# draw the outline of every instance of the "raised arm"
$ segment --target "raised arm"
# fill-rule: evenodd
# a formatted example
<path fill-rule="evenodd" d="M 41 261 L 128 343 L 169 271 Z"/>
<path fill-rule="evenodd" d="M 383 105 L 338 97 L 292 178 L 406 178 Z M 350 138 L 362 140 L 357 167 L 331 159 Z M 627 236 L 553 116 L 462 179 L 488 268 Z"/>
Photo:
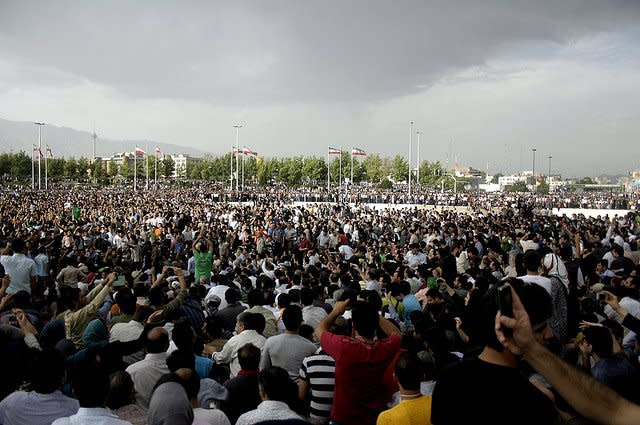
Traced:
<path fill-rule="evenodd" d="M 537 371 L 542 374 L 558 393 L 580 414 L 599 423 L 611 425 L 632 425 L 640 423 L 640 406 L 627 401 L 611 389 L 590 376 L 565 362 L 549 351 L 535 339 L 528 316 L 516 292 L 512 290 L 514 318 L 496 315 L 496 334 L 502 345 L 516 355 L 521 356 Z M 512 331 L 505 333 L 505 328 Z"/>

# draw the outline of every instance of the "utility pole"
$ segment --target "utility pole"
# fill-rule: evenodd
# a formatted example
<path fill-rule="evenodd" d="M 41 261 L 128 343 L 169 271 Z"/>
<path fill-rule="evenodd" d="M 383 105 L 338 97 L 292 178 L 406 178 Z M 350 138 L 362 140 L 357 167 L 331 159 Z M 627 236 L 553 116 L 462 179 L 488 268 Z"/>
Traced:
<path fill-rule="evenodd" d="M 409 199 L 411 196 L 411 183 L 412 177 L 411 179 L 412 157 L 412 143 L 413 129 L 414 121 L 410 121 L 409 123 L 410 127 L 409 132 L 409 150 L 408 161 L 409 165 L 408 182 L 408 193 Z"/>
<path fill-rule="evenodd" d="M 238 194 L 239 188 L 239 156 L 240 152 L 239 145 L 239 130 L 244 126 L 240 124 L 237 124 L 233 126 L 236 130 L 236 180 L 235 189 Z"/>
<path fill-rule="evenodd" d="M 41 168 L 42 146 L 42 127 L 46 124 L 42 122 L 35 122 L 34 124 L 38 126 L 38 141 L 39 139 L 38 148 L 38 190 L 41 190 Z"/>

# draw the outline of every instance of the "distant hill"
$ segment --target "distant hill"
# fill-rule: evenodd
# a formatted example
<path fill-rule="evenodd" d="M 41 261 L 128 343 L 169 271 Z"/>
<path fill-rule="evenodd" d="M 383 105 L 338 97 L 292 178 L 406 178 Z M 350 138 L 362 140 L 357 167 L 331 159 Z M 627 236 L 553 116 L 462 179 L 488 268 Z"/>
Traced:
<path fill-rule="evenodd" d="M 50 147 L 54 156 L 75 157 L 92 157 L 92 140 L 90 132 L 77 130 L 65 127 L 60 127 L 47 123 L 43 131 L 43 152 L 47 143 Z M 96 156 L 110 156 L 116 152 L 133 151 L 136 145 L 144 149 L 148 149 L 151 155 L 157 145 L 163 153 L 174 154 L 182 153 L 198 157 L 204 156 L 205 152 L 192 148 L 147 140 L 121 140 L 103 139 L 98 135 L 96 142 Z M 0 152 L 12 152 L 24 151 L 30 154 L 31 145 L 38 143 L 38 134 L 37 127 L 31 122 L 8 121 L 0 118 Z"/>

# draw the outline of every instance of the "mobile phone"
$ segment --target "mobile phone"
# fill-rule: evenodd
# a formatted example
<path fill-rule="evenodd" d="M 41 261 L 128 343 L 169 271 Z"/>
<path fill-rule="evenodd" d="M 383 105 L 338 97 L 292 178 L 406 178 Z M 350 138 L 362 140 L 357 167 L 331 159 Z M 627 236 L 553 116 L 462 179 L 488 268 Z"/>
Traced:
<path fill-rule="evenodd" d="M 504 284 L 497 289 L 498 297 L 498 307 L 500 311 L 501 315 L 513 317 L 513 309 L 511 288 L 508 284 Z"/>

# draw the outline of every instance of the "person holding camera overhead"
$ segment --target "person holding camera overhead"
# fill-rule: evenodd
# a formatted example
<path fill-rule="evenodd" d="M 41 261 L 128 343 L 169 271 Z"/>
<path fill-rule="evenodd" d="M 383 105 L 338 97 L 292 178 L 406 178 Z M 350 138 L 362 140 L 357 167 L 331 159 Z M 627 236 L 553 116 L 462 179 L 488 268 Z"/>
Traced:
<path fill-rule="evenodd" d="M 504 287 L 489 289 L 482 299 L 482 307 L 474 318 L 478 323 L 474 337 L 485 346 L 478 356 L 461 362 L 443 371 L 436 383 L 433 394 L 431 422 L 436 425 L 474 423 L 501 424 L 528 424 L 535 425 L 555 423 L 559 418 L 550 392 L 538 382 L 532 382 L 523 374 L 521 358 L 503 347 L 498 340 L 495 333 L 495 318 L 498 311 L 508 315 L 511 300 L 510 285 L 520 297 L 530 317 L 536 340 L 543 344 L 553 337 L 553 333 L 546 323 L 551 316 L 551 300 L 549 294 L 539 285 L 527 283 L 517 279 L 510 279 Z"/>

